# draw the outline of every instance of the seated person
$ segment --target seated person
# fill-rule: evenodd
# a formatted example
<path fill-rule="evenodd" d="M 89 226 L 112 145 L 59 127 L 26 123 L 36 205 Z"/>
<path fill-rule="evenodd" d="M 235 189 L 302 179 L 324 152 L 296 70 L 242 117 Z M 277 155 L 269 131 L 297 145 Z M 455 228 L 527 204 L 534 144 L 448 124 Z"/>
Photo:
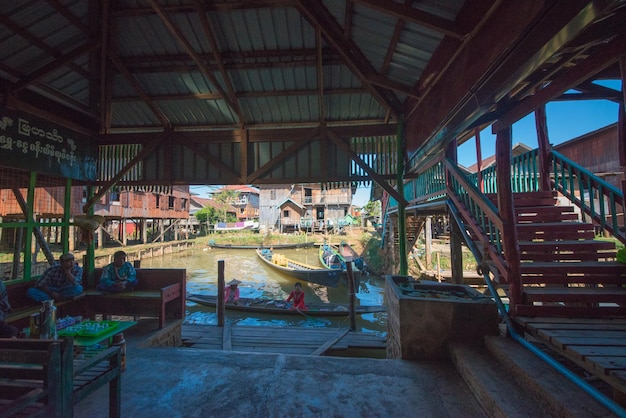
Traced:
<path fill-rule="evenodd" d="M 57 301 L 69 299 L 78 296 L 83 292 L 82 281 L 82 276 L 83 270 L 75 261 L 73 253 L 66 253 L 60 256 L 58 264 L 53 265 L 46 270 L 32 288 L 28 289 L 27 296 L 32 299 L 39 302 L 52 299 Z"/>
<path fill-rule="evenodd" d="M 17 337 L 18 333 L 18 329 L 16 327 L 12 326 L 5 322 L 7 316 L 11 309 L 8 299 L 8 293 L 4 281 L 0 278 L 0 338 L 13 338 Z"/>
<path fill-rule="evenodd" d="M 225 296 L 224 301 L 227 303 L 237 304 L 239 299 L 240 292 L 238 286 L 241 282 L 237 279 L 233 279 L 225 285 L 229 286 L 225 288 Z"/>
<path fill-rule="evenodd" d="M 297 282 L 294 287 L 295 288 L 291 292 L 286 300 L 287 304 L 288 303 L 293 300 L 293 304 L 290 309 L 294 310 L 307 310 L 308 308 L 304 301 L 304 294 L 301 283 Z"/>
<path fill-rule="evenodd" d="M 113 256 L 113 262 L 103 268 L 97 290 L 112 292 L 119 292 L 133 290 L 137 285 L 136 271 L 134 267 L 131 263 L 126 261 L 126 253 L 123 251 L 116 251 Z"/>

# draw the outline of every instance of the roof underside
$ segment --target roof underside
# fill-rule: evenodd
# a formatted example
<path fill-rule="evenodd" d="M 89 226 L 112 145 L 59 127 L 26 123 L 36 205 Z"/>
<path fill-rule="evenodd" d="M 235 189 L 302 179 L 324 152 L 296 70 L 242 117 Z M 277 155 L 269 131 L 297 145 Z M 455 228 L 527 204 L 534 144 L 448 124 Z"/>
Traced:
<path fill-rule="evenodd" d="M 99 144 L 146 143 L 151 132 L 187 132 L 208 142 L 244 131 L 276 135 L 283 129 L 325 128 L 342 127 L 343 137 L 386 137 L 394 132 L 399 117 L 407 119 L 406 157 L 431 155 L 453 138 L 467 138 L 475 127 L 501 120 L 511 123 L 548 101 L 558 99 L 572 88 L 580 98 L 604 98 L 619 102 L 621 93 L 592 84 L 596 78 L 620 78 L 618 57 L 624 55 L 625 9 L 623 1 L 594 2 L 577 0 L 522 2 L 502 2 L 491 0 L 259 0 L 255 1 L 147 0 L 88 1 L 82 0 L 26 0 L 4 4 L 0 20 L 0 84 L 7 106 L 42 114 L 81 131 L 99 135 Z"/>

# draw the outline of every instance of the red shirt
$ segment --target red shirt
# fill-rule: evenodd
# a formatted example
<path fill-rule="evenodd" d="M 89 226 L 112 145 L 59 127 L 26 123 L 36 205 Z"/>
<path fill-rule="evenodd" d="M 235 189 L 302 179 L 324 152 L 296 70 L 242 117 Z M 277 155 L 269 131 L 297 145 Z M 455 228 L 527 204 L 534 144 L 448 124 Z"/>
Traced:
<path fill-rule="evenodd" d="M 295 289 L 293 290 L 292 290 L 288 297 L 286 301 L 288 302 L 292 300 L 293 300 L 293 305 L 290 309 L 299 309 L 306 310 L 307 308 L 304 301 L 304 292 L 300 291 L 298 292 L 297 293 Z"/>

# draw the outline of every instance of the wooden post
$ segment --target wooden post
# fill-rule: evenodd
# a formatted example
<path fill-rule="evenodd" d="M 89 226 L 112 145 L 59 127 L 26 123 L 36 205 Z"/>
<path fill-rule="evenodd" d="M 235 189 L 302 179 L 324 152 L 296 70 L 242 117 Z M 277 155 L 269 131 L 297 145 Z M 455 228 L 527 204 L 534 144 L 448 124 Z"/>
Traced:
<path fill-rule="evenodd" d="M 479 191 L 484 194 L 484 182 L 482 176 L 482 154 L 481 147 L 480 128 L 476 126 L 475 131 L 475 144 L 476 148 L 477 168 L 477 176 Z"/>
<path fill-rule="evenodd" d="M 348 283 L 349 293 L 349 306 L 350 324 L 350 328 L 352 331 L 356 331 L 356 324 L 355 301 L 355 288 L 354 277 L 352 267 L 352 262 L 346 262 L 346 270 Z"/>
<path fill-rule="evenodd" d="M 514 199 L 511 186 L 511 155 L 512 151 L 511 140 L 511 125 L 497 132 L 496 137 L 496 168 L 498 208 L 503 224 L 503 229 L 502 233 L 505 258 L 509 267 L 510 278 L 508 276 L 508 281 L 510 288 L 510 308 L 513 310 L 516 304 L 521 301 L 520 264 L 519 244 L 518 243 L 515 223 L 515 214 Z"/>
<path fill-rule="evenodd" d="M 545 108 L 545 105 L 541 105 L 535 111 L 535 120 L 539 151 L 540 188 L 541 191 L 548 191 L 551 189 L 550 182 L 550 162 L 549 157 L 550 147 L 547 126 L 547 120 Z"/>
<path fill-rule="evenodd" d="M 619 105 L 618 112 L 618 141 L 619 159 L 621 167 L 626 166 L 626 119 L 625 115 L 626 109 L 625 110 L 626 102 L 626 88 L 624 87 L 626 82 L 626 55 L 620 58 L 620 71 L 622 83 L 622 100 Z M 626 180 L 622 180 L 622 191 L 626 196 Z"/>
<path fill-rule="evenodd" d="M 224 265 L 224 260 L 218 260 L 218 283 L 217 306 L 217 310 L 218 326 L 222 327 L 224 326 L 225 308 L 224 292 L 225 290 Z"/>
<path fill-rule="evenodd" d="M 424 230 L 425 242 L 425 262 L 427 271 L 432 269 L 432 216 L 427 216 L 426 218 Z"/>
<path fill-rule="evenodd" d="M 464 280 L 462 245 L 462 239 L 460 230 L 456 222 L 452 221 L 450 224 L 450 239 L 451 261 L 451 282 L 457 284 L 463 284 Z"/>

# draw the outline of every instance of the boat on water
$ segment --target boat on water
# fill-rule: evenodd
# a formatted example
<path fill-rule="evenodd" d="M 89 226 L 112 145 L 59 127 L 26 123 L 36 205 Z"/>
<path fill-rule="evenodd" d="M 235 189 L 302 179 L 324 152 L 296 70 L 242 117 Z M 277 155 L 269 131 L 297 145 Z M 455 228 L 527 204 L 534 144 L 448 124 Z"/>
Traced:
<path fill-rule="evenodd" d="M 352 259 L 346 260 L 340 252 L 339 248 L 329 244 L 325 243 L 321 246 L 320 246 L 318 251 L 320 263 L 327 268 L 337 270 L 342 272 L 342 276 L 347 278 L 346 261 L 352 261 Z M 360 283 L 361 270 L 357 267 L 355 262 L 352 271 L 357 289 Z"/>
<path fill-rule="evenodd" d="M 225 309 L 258 313 L 286 315 L 300 315 L 304 314 L 308 316 L 349 316 L 349 304 L 327 303 L 306 303 L 308 310 L 304 311 L 299 311 L 294 309 L 290 309 L 290 304 L 282 300 L 267 299 L 259 298 L 240 298 L 237 304 L 225 303 Z M 188 294 L 186 300 L 208 306 L 215 307 L 217 303 L 217 296 L 198 294 Z M 385 306 L 379 305 L 374 306 L 355 306 L 355 314 L 360 315 L 370 313 L 386 312 Z"/>
<path fill-rule="evenodd" d="M 330 269 L 314 266 L 294 260 L 288 258 L 281 254 L 278 254 L 268 249 L 256 249 L 257 254 L 263 262 L 275 270 L 283 273 L 293 278 L 308 282 L 331 287 L 338 287 L 342 273 L 340 270 Z"/>
<path fill-rule="evenodd" d="M 268 248 L 270 247 L 274 249 L 287 249 L 310 248 L 316 244 L 313 241 L 304 243 L 279 244 L 265 245 L 248 245 L 226 244 L 216 244 L 215 242 L 209 241 L 207 245 L 212 248 L 221 249 L 246 249 L 255 250 L 261 248 Z"/>
<path fill-rule="evenodd" d="M 341 241 L 338 247 L 338 251 L 341 256 L 345 261 L 349 261 L 353 262 L 355 267 L 359 270 L 363 272 L 367 272 L 367 266 L 364 261 L 362 257 L 345 241 Z"/>

